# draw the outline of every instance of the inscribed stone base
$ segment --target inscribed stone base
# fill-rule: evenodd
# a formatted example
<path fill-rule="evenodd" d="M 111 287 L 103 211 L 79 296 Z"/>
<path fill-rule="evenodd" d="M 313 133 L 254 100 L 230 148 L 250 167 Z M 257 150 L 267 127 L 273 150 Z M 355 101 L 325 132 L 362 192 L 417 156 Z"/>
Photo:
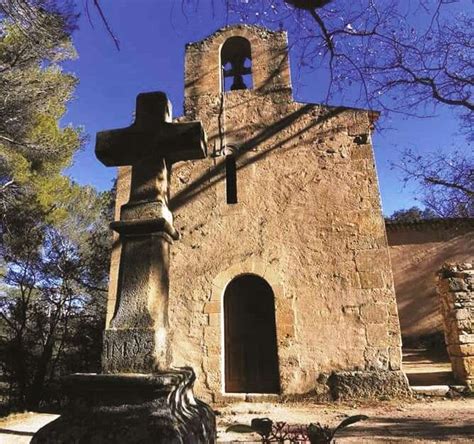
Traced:
<path fill-rule="evenodd" d="M 63 387 L 68 403 L 61 417 L 39 430 L 32 439 L 32 444 L 93 444 L 135 444 L 214 443 L 216 438 L 215 414 L 209 406 L 193 397 L 192 389 L 195 378 L 192 368 L 185 368 L 178 371 L 171 371 L 158 374 L 103 375 L 91 374 L 75 374 L 64 379 Z"/>
<path fill-rule="evenodd" d="M 102 365 L 103 373 L 148 373 L 156 370 L 154 355 L 156 337 L 154 329 L 128 329 L 124 330 L 108 329 L 104 331 L 104 345 L 102 355 Z"/>
<path fill-rule="evenodd" d="M 406 375 L 401 371 L 346 371 L 344 372 L 335 372 L 329 377 L 328 382 L 333 399 L 338 400 L 369 399 L 394 398 L 405 398 L 411 396 L 411 392 Z"/>

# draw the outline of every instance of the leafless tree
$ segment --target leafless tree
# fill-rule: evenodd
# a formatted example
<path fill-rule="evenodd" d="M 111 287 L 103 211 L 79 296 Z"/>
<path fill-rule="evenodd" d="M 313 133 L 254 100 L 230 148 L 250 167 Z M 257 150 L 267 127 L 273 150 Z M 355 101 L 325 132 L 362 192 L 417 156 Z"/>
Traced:
<path fill-rule="evenodd" d="M 473 16 L 464 11 L 453 0 L 420 0 L 413 2 L 362 0 L 285 0 L 255 1 L 225 0 L 230 11 L 246 21 L 271 25 L 280 24 L 289 29 L 294 51 L 299 57 L 299 66 L 304 70 L 318 70 L 318 74 L 327 73 L 328 77 L 327 100 L 341 100 L 378 109 L 411 115 L 425 116 L 433 111 L 436 106 L 441 104 L 451 107 L 460 114 L 464 130 L 472 132 L 474 104 L 472 97 L 474 82 L 474 61 L 472 57 L 474 45 Z"/>
<path fill-rule="evenodd" d="M 416 181 L 419 185 L 420 201 L 428 208 L 435 212 L 440 217 L 474 217 L 474 156 L 464 153 L 455 152 L 448 156 L 440 152 L 427 154 L 422 156 L 411 150 L 405 150 L 402 154 L 400 161 L 394 166 L 403 173 L 405 181 Z"/>

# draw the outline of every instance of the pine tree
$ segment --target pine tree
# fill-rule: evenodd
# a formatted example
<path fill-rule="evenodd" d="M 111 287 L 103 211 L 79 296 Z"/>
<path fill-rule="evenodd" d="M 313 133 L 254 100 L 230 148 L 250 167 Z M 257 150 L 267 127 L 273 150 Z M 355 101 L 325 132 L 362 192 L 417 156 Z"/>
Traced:
<path fill-rule="evenodd" d="M 77 81 L 73 75 L 63 72 L 60 63 L 76 56 L 70 38 L 75 18 L 70 9 L 54 9 L 55 1 L 4 2 L 0 0 L 0 273 L 0 373 L 10 385 L 14 408 L 37 408 L 48 396 L 48 387 L 59 375 L 76 371 L 97 371 L 99 365 L 111 240 L 108 223 L 112 217 L 112 192 L 98 193 L 91 187 L 83 187 L 72 182 L 63 172 L 81 146 L 83 139 L 81 130 L 72 126 L 61 127 L 59 123 L 73 94 Z M 19 7 L 13 19 L 11 11 L 5 11 L 5 5 Z"/>
<path fill-rule="evenodd" d="M 56 12 L 46 13 L 42 10 L 36 19 L 27 25 L 11 21 L 4 17 L 0 23 L 0 112 L 0 199 L 3 209 L 24 192 L 34 193 L 38 203 L 50 218 L 61 217 L 61 202 L 67 201 L 73 191 L 68 179 L 60 173 L 70 165 L 74 154 L 81 146 L 83 139 L 81 129 L 71 126 L 61 127 L 59 121 L 65 112 L 67 103 L 71 98 L 78 80 L 72 75 L 62 71 L 61 62 L 71 59 L 76 55 L 70 39 L 71 19 L 70 13 L 64 16 Z M 25 25 L 29 31 L 25 32 Z"/>

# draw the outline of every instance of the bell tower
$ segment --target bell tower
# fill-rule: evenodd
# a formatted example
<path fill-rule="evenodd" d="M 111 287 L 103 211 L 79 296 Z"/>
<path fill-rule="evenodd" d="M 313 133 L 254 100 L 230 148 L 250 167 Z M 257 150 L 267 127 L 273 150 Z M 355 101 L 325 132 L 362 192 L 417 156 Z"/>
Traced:
<path fill-rule="evenodd" d="M 241 89 L 252 89 L 252 70 L 251 66 L 252 60 L 250 42 L 246 39 L 242 37 L 230 37 L 224 44 L 221 49 L 220 62 L 222 71 L 221 84 L 223 91 L 233 91 Z M 232 83 L 225 80 L 233 79 Z M 244 81 L 244 77 L 246 77 L 247 82 Z"/>
<path fill-rule="evenodd" d="M 207 100 L 213 101 L 223 93 L 231 93 L 244 90 L 257 95 L 286 91 L 291 97 L 291 89 L 290 72 L 288 58 L 288 46 L 287 33 L 282 31 L 272 31 L 257 26 L 239 25 L 221 29 L 202 41 L 191 43 L 186 46 L 185 77 L 185 113 L 188 118 L 199 118 L 199 110 L 204 108 L 201 104 Z"/>

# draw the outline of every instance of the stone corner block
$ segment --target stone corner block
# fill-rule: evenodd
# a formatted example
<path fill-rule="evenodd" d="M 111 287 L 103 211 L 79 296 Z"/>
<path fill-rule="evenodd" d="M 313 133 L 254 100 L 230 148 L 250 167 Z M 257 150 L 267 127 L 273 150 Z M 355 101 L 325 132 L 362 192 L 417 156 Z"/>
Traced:
<path fill-rule="evenodd" d="M 407 398 L 411 397 L 411 392 L 406 375 L 400 371 L 390 371 L 346 371 L 334 372 L 328 380 L 328 384 L 331 390 L 332 395 L 335 400 L 372 399 L 399 398 Z"/>

